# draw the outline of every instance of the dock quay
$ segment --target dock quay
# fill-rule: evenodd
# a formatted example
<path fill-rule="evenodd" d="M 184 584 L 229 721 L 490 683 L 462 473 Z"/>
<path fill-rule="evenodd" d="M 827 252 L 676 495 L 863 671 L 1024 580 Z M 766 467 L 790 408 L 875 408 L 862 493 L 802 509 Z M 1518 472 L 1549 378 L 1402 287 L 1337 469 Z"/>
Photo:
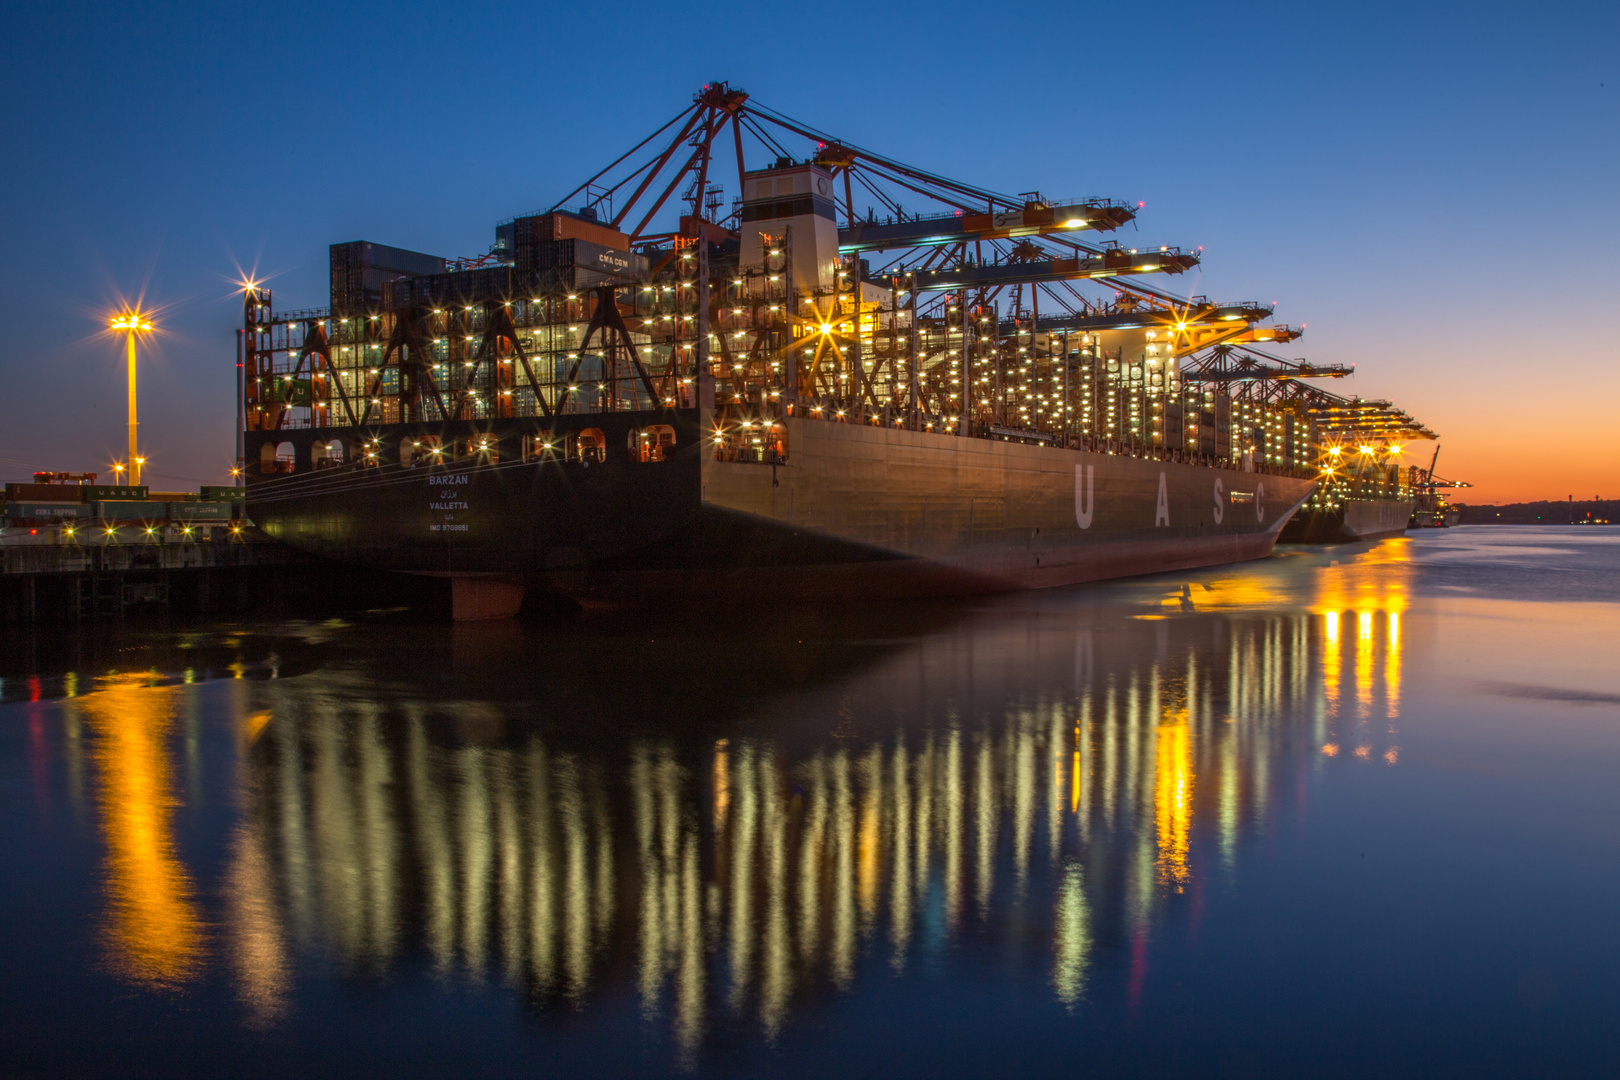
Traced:
<path fill-rule="evenodd" d="M 148 526 L 136 528 L 77 530 L 69 537 L 65 528 L 6 528 L 0 531 L 0 625 L 68 624 L 156 617 L 257 617 L 331 615 L 355 609 L 444 603 L 437 594 L 448 590 L 438 581 L 364 570 L 311 556 L 279 543 L 247 525 L 238 531 L 212 530 L 208 536 L 187 535 L 179 528 Z"/>
<path fill-rule="evenodd" d="M 442 583 L 365 570 L 298 551 L 261 532 L 241 511 L 242 489 L 204 486 L 193 492 L 159 492 L 138 483 L 101 485 L 95 473 L 35 472 L 33 483 L 8 481 L 0 508 L 0 625 L 72 624 L 134 618 L 328 615 L 367 607 L 428 606 L 441 602 Z"/>

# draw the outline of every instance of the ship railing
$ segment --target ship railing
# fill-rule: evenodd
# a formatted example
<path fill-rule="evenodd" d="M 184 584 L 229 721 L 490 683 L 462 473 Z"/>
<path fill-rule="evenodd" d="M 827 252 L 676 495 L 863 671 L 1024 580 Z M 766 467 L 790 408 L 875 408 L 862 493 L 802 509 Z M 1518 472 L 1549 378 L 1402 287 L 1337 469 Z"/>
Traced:
<path fill-rule="evenodd" d="M 786 463 L 786 458 L 772 447 L 732 446 L 723 444 L 715 448 L 713 460 L 743 464 L 780 465 Z"/>
<path fill-rule="evenodd" d="M 271 325 L 297 322 L 327 320 L 331 317 L 329 309 L 316 308 L 274 312 L 268 321 Z"/>

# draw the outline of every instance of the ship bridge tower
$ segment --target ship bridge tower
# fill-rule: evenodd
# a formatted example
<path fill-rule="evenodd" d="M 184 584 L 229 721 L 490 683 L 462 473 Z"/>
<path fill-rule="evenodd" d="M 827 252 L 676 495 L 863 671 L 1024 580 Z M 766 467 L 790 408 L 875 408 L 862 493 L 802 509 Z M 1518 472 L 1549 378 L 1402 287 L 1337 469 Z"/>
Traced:
<path fill-rule="evenodd" d="M 793 289 L 803 291 L 832 289 L 836 279 L 839 244 L 831 173 L 816 164 L 779 158 L 773 167 L 743 173 L 743 199 L 740 220 L 740 263 L 743 268 L 766 267 L 768 250 L 779 246 L 787 250 Z"/>

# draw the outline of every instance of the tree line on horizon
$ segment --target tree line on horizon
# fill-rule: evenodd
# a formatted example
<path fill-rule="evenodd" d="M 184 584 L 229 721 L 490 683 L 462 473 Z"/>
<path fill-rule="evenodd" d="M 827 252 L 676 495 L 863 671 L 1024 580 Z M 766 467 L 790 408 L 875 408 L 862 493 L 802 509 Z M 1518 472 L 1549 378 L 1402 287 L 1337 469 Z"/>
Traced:
<path fill-rule="evenodd" d="M 1453 504 L 1459 512 L 1459 524 L 1577 524 L 1620 523 L 1620 499 L 1594 499 L 1588 500 L 1549 500 L 1491 505 Z"/>

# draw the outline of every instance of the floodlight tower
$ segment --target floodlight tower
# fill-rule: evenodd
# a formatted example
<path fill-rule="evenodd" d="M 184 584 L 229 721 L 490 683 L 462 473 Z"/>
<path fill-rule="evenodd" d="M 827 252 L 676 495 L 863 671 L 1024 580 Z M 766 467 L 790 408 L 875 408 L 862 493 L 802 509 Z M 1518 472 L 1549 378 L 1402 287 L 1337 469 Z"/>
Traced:
<path fill-rule="evenodd" d="M 127 343 L 128 415 L 128 457 L 131 485 L 139 486 L 141 482 L 141 467 L 145 462 L 138 449 L 138 425 L 136 339 L 139 334 L 152 331 L 153 327 L 148 319 L 136 311 L 114 317 L 111 322 L 111 329 L 125 334 Z"/>

